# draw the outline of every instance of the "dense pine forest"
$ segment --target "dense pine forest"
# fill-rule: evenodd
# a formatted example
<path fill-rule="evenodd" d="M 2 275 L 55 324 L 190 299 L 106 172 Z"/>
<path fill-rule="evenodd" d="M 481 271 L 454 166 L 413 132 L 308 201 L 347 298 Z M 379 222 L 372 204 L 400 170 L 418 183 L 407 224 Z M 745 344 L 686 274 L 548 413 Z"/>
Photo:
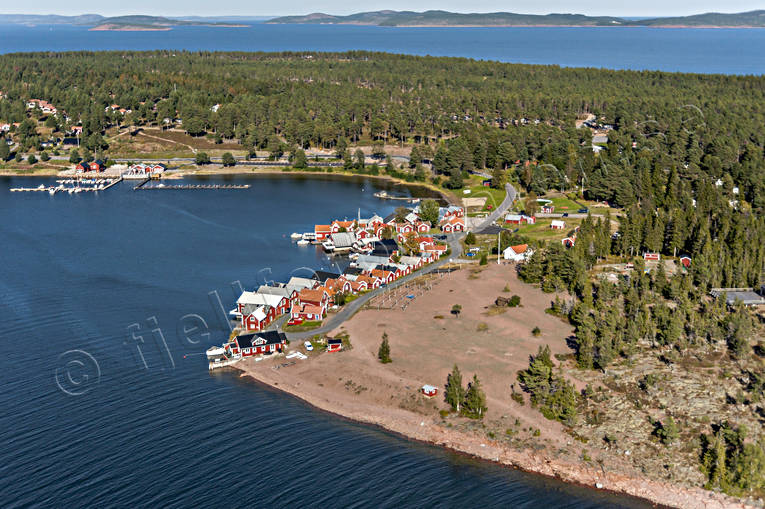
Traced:
<path fill-rule="evenodd" d="M 27 125 L 27 99 L 45 99 L 59 110 L 45 121 L 63 131 L 81 123 L 83 144 L 90 151 L 109 150 L 103 130 L 114 124 L 137 126 L 178 122 L 191 135 L 211 134 L 240 143 L 245 150 L 269 149 L 278 153 L 293 148 L 324 147 L 350 158 L 347 147 L 362 141 L 416 147 L 413 164 L 432 160 L 432 172 L 449 177 L 445 184 L 459 188 L 464 172 L 485 168 L 505 172 L 531 193 L 583 185 L 586 197 L 624 208 L 620 239 L 606 250 L 622 255 L 654 251 L 666 254 L 686 253 L 694 257 L 694 282 L 704 287 L 758 285 L 763 269 L 763 213 L 765 203 L 765 78 L 560 68 L 445 58 L 421 57 L 362 52 L 334 53 L 201 53 L 158 51 L 89 53 L 13 54 L 0 56 L 0 86 L 7 99 L 0 101 L 0 121 L 20 123 L 21 143 L 30 149 L 38 139 Z M 594 114 L 596 124 L 610 128 L 604 151 L 593 153 L 591 129 L 575 128 L 575 121 Z M 128 113 L 109 109 L 117 104 Z M 539 162 L 532 165 L 515 164 L 524 161 Z"/>

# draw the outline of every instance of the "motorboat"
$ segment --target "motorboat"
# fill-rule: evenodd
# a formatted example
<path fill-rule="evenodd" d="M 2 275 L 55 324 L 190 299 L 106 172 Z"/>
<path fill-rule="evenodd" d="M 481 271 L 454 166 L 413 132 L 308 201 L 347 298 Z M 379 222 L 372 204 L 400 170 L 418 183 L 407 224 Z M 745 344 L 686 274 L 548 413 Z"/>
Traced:
<path fill-rule="evenodd" d="M 225 356 L 226 353 L 226 349 L 222 346 L 214 346 L 207 349 L 206 354 L 208 358 L 217 358 Z"/>
<path fill-rule="evenodd" d="M 297 245 L 302 246 L 309 245 L 312 243 L 309 241 L 304 239 L 300 239 L 302 240 L 297 241 Z"/>
<path fill-rule="evenodd" d="M 293 240 L 297 240 L 302 239 L 303 235 L 299 233 L 292 233 L 289 237 Z"/>

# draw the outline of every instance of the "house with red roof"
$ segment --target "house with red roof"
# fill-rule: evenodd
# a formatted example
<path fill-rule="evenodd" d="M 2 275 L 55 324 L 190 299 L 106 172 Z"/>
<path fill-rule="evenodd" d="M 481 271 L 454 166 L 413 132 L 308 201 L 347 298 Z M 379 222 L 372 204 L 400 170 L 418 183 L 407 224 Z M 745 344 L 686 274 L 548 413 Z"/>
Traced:
<path fill-rule="evenodd" d="M 315 237 L 317 241 L 323 241 L 327 239 L 332 232 L 332 225 L 320 225 L 316 224 L 314 229 Z"/>

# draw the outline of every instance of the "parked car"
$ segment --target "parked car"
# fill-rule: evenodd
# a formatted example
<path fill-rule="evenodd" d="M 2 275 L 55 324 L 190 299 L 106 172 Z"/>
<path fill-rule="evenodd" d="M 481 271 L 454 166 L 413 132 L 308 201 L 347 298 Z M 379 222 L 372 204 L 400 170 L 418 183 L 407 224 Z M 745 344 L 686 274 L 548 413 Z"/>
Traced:
<path fill-rule="evenodd" d="M 304 343 L 305 349 L 308 351 L 313 351 L 313 346 L 311 342 L 307 340 Z"/>
<path fill-rule="evenodd" d="M 567 212 L 566 212 L 562 214 L 562 217 L 569 217 L 569 213 Z"/>
<path fill-rule="evenodd" d="M 583 214 L 589 213 L 589 209 L 587 208 L 582 208 L 578 210 L 578 213 L 585 213 Z"/>

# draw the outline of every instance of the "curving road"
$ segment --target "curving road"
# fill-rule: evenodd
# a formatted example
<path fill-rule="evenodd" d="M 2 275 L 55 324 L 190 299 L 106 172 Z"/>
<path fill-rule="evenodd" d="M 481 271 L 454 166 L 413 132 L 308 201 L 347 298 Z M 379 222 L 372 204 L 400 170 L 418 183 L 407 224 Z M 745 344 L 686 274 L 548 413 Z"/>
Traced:
<path fill-rule="evenodd" d="M 422 275 L 430 272 L 448 263 L 454 258 L 460 257 L 462 251 L 461 240 L 466 233 L 450 234 L 447 241 L 451 250 L 450 258 L 445 257 L 387 285 L 376 289 L 359 297 L 341 308 L 339 312 L 328 317 L 320 327 L 308 331 L 287 333 L 287 338 L 291 341 L 300 341 L 318 334 L 324 334 L 338 327 L 352 316 L 371 299 L 390 289 L 395 288 Z M 479 230 L 491 224 L 499 218 L 505 211 L 511 207 L 518 194 L 512 185 L 506 184 L 506 196 L 502 203 L 474 229 Z"/>

